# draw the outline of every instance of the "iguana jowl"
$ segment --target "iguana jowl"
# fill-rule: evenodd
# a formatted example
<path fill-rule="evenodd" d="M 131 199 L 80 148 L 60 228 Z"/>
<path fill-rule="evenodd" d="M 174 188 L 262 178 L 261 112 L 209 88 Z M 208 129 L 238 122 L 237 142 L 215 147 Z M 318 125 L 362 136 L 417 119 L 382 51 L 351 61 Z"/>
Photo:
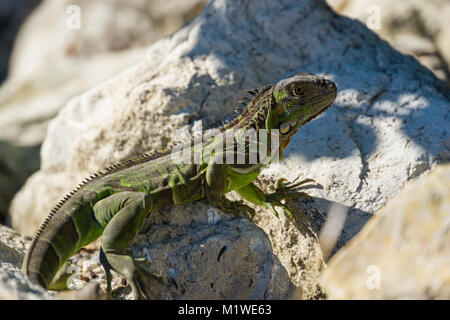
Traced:
<path fill-rule="evenodd" d="M 23 264 L 23 271 L 30 279 L 46 288 L 63 288 L 64 284 L 53 281 L 55 276 L 68 259 L 84 246 L 102 236 L 101 242 L 100 261 L 106 271 L 107 293 L 111 296 L 111 268 L 125 276 L 129 282 L 135 298 L 146 298 L 143 284 L 134 259 L 126 253 L 125 249 L 133 240 L 143 221 L 154 208 L 192 202 L 205 198 L 215 207 L 227 213 L 248 213 L 254 210 L 239 201 L 230 201 L 224 195 L 233 190 L 245 199 L 257 205 L 262 205 L 269 208 L 275 213 L 274 205 L 280 207 L 290 215 L 289 209 L 282 204 L 281 200 L 305 195 L 294 191 L 299 184 L 281 185 L 274 193 L 266 194 L 251 182 L 257 177 L 264 166 L 262 163 L 228 164 L 216 160 L 228 152 L 235 152 L 233 148 L 223 152 L 211 153 L 203 159 L 201 163 L 175 163 L 170 152 L 156 157 L 146 155 L 112 166 L 105 171 L 93 175 L 62 200 L 45 220 L 35 236 Z M 252 98 L 243 112 L 235 119 L 220 129 L 255 129 L 257 133 L 263 129 L 270 130 L 279 129 L 279 154 L 287 147 L 291 138 L 301 126 L 313 119 L 328 108 L 336 98 L 337 88 L 333 82 L 322 77 L 306 73 L 302 73 L 280 81 L 272 86 L 248 91 Z M 201 146 L 210 150 L 214 140 Z"/>

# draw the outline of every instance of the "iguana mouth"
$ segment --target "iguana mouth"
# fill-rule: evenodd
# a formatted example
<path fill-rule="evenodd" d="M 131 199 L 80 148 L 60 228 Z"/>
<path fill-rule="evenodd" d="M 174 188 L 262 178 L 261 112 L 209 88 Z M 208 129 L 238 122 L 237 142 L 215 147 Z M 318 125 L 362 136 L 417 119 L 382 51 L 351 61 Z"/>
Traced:
<path fill-rule="evenodd" d="M 311 121 L 323 113 L 329 108 L 331 107 L 331 106 L 334 102 L 334 97 L 333 100 L 327 105 L 323 108 L 322 109 L 322 110 L 308 118 L 301 124 L 298 126 L 301 126 Z"/>

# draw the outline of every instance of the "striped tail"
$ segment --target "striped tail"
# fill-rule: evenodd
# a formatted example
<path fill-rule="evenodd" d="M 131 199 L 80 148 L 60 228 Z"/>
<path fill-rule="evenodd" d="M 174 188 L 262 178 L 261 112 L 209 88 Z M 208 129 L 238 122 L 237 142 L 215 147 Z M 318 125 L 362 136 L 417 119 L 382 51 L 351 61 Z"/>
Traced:
<path fill-rule="evenodd" d="M 110 166 L 103 172 L 101 171 L 92 175 L 81 183 L 71 192 L 60 201 L 44 221 L 35 236 L 31 246 L 24 260 L 22 269 L 24 274 L 28 276 L 30 280 L 41 285 L 47 289 L 50 285 L 52 280 L 58 271 L 70 257 L 85 245 L 97 239 L 102 233 L 104 229 L 95 218 L 92 208 L 95 202 L 109 195 L 106 193 L 101 196 L 92 191 L 88 191 L 83 187 L 115 172 L 155 159 L 163 154 L 154 153 L 153 155 L 145 154 L 133 159 L 127 160 Z M 168 149 L 164 154 L 169 154 L 171 149 Z M 68 201 L 72 199 L 75 201 Z"/>
<path fill-rule="evenodd" d="M 29 277 L 32 282 L 39 284 L 45 288 L 49 288 L 55 275 L 69 258 L 85 245 L 93 241 L 99 237 L 103 230 L 96 220 L 90 202 L 81 197 L 74 201 L 66 202 L 68 199 L 59 204 L 44 221 L 34 238 L 31 246 L 25 258 L 23 265 L 23 273 Z"/>

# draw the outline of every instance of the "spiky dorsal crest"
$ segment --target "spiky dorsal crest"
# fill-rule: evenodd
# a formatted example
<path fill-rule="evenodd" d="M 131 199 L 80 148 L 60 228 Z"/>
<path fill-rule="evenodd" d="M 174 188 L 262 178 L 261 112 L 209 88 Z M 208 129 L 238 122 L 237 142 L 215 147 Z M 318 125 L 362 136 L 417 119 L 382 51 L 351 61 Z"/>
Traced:
<path fill-rule="evenodd" d="M 244 108 L 240 110 L 235 110 L 238 114 L 232 121 L 225 125 L 220 128 L 222 132 L 229 129 L 235 128 L 240 128 L 244 126 L 253 128 L 258 129 L 260 126 L 260 122 L 264 120 L 267 115 L 269 111 L 270 106 L 272 97 L 272 85 L 267 85 L 267 86 L 257 89 L 246 90 L 246 93 L 251 95 L 252 99 L 247 96 L 242 97 L 239 102 L 241 108 L 244 107 Z"/>

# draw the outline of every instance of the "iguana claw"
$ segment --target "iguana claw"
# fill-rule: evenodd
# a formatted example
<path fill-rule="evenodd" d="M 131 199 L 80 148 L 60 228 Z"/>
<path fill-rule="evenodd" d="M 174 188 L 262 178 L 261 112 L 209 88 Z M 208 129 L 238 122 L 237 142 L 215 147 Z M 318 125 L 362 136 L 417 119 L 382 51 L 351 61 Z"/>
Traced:
<path fill-rule="evenodd" d="M 295 183 L 299 178 L 298 176 L 291 184 L 287 179 L 283 178 L 278 179 L 276 183 L 276 191 L 268 195 L 267 196 L 268 203 L 268 207 L 277 218 L 278 214 L 273 206 L 281 207 L 283 210 L 289 217 L 293 218 L 293 213 L 280 201 L 282 200 L 298 198 L 310 199 L 311 198 L 307 193 L 297 191 L 298 187 L 309 182 L 316 182 L 312 179 L 305 179 L 296 183 Z"/>
<path fill-rule="evenodd" d="M 299 175 L 292 183 L 290 182 L 285 178 L 281 178 L 277 180 L 276 187 L 276 192 L 282 192 L 295 190 L 298 187 L 304 184 L 311 182 L 315 183 L 316 181 L 310 178 L 299 181 L 300 182 L 294 183 L 299 179 Z"/>

